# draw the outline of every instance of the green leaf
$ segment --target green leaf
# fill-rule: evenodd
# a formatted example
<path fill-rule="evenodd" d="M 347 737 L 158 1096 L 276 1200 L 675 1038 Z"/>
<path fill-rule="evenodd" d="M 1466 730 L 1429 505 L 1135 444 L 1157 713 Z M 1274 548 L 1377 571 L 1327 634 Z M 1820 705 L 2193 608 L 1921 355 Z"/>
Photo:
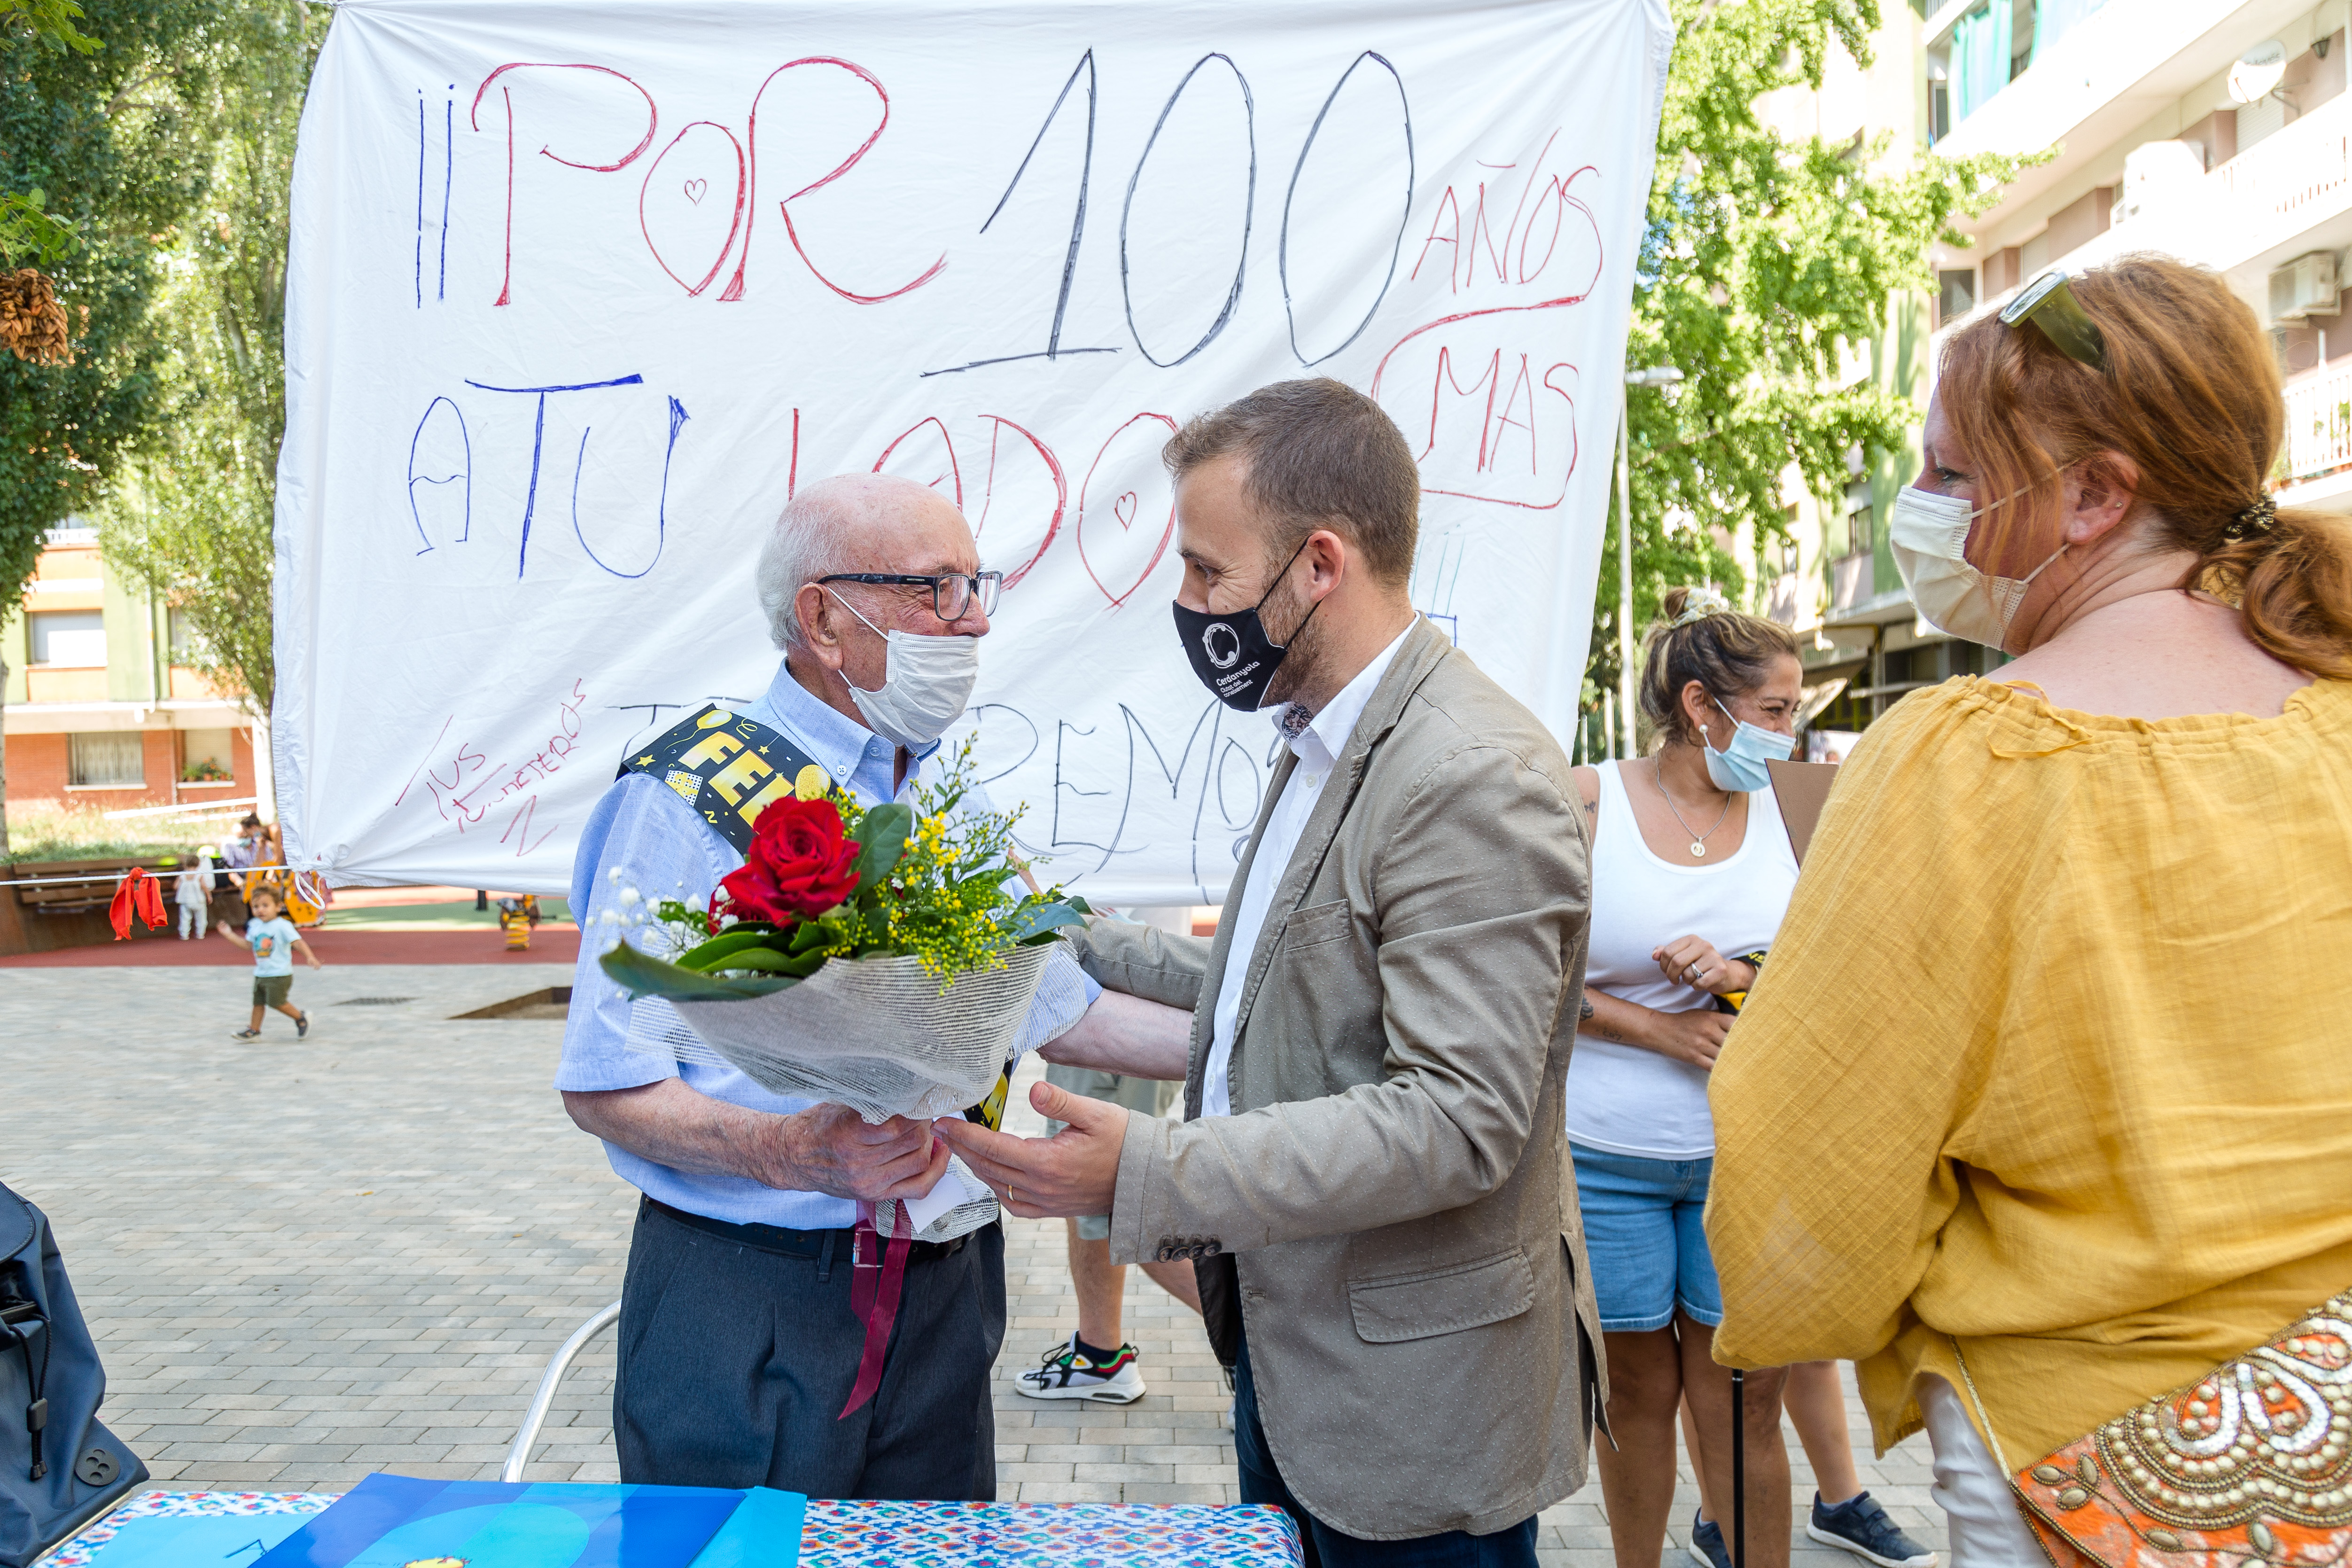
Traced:
<path fill-rule="evenodd" d="M 768 994 L 798 984 L 801 976 L 782 973 L 751 977 L 730 978 L 704 974 L 657 960 L 624 943 L 599 958 L 599 967 L 632 997 L 658 996 L 674 1001 L 717 1001 L 740 1000 Z"/>
<path fill-rule="evenodd" d="M 855 865 L 861 899 L 878 895 L 884 882 L 903 857 L 906 842 L 914 826 L 913 812 L 907 805 L 893 803 L 874 808 L 866 813 L 859 829 L 860 854 Z"/>
<path fill-rule="evenodd" d="M 730 970 L 751 970 L 804 978 L 812 974 L 826 962 L 825 955 L 814 952 L 799 955 L 782 953 L 761 946 L 737 951 L 726 956 L 719 963 L 706 967 Z"/>
<path fill-rule="evenodd" d="M 677 955 L 672 962 L 678 967 L 707 973 L 726 966 L 724 960 L 743 950 L 764 947 L 772 934 L 769 930 L 748 931 L 731 929 Z"/>
<path fill-rule="evenodd" d="M 803 953 L 824 943 L 830 934 L 825 926 L 818 921 L 807 921 L 793 929 L 788 951 L 795 954 Z"/>
<path fill-rule="evenodd" d="M 1065 902 L 1037 902 L 1026 904 L 1013 912 L 1000 927 L 1013 944 L 1020 945 L 1053 939 L 1052 933 L 1062 928 L 1084 923 L 1085 916 Z"/>

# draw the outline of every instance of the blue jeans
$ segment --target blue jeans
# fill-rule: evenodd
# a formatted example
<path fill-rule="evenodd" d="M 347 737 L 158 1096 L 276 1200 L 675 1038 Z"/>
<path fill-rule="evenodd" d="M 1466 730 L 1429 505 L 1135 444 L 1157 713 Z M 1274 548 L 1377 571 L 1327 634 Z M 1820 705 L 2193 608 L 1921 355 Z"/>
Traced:
<path fill-rule="evenodd" d="M 1245 1336 L 1235 1370 L 1235 1447 L 1242 1501 L 1281 1506 L 1297 1525 L 1304 1543 L 1306 1568 L 1535 1568 L 1536 1517 L 1488 1535 L 1474 1535 L 1459 1531 L 1398 1541 L 1370 1541 L 1349 1536 L 1313 1518 L 1290 1494 L 1269 1451 L 1258 1414 Z M 1400 1478 L 1399 1485 L 1412 1485 L 1411 1478 Z"/>
<path fill-rule="evenodd" d="M 1725 1316 L 1720 1290 L 1702 1223 L 1713 1160 L 1668 1161 L 1601 1152 L 1570 1143 L 1593 1285 L 1602 1326 L 1607 1332 L 1651 1331 L 1669 1326 L 1678 1309 L 1698 1323 L 1717 1328 Z"/>

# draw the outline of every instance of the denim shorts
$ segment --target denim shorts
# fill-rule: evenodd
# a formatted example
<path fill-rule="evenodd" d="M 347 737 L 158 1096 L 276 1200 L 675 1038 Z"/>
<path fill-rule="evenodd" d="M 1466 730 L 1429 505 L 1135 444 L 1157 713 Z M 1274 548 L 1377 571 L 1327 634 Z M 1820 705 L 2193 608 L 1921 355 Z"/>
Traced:
<path fill-rule="evenodd" d="M 1600 1152 L 1571 1143 L 1580 1204 L 1601 1327 L 1611 1332 L 1649 1331 L 1669 1326 L 1677 1308 L 1699 1323 L 1718 1327 L 1724 1317 L 1720 1289 L 1702 1225 L 1713 1160 L 1669 1161 Z"/>

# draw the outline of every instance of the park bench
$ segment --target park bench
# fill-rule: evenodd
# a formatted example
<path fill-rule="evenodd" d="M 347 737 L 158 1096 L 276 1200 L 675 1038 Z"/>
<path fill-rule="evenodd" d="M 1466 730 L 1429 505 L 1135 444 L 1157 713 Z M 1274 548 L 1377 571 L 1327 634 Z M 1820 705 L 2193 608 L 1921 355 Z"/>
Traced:
<path fill-rule="evenodd" d="M 168 881 L 183 868 L 163 866 L 159 857 L 104 858 L 47 863 L 28 862 L 0 868 L 0 874 L 14 883 L 18 904 L 41 914 L 72 914 L 108 907 L 122 876 L 136 866 Z"/>

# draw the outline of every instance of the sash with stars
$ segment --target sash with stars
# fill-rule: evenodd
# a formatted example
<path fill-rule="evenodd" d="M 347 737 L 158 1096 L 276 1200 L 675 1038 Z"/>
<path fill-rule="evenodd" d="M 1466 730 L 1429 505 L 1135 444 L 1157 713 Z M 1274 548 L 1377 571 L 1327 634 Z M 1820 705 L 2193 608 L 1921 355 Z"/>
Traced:
<path fill-rule="evenodd" d="M 767 805 L 795 794 L 797 783 L 807 777 L 810 795 L 820 794 L 832 783 L 823 769 L 783 735 L 752 720 L 712 705 L 686 719 L 624 763 L 617 776 L 644 772 L 660 779 L 690 804 L 708 824 L 740 852 L 748 854 L 756 820 Z"/>

